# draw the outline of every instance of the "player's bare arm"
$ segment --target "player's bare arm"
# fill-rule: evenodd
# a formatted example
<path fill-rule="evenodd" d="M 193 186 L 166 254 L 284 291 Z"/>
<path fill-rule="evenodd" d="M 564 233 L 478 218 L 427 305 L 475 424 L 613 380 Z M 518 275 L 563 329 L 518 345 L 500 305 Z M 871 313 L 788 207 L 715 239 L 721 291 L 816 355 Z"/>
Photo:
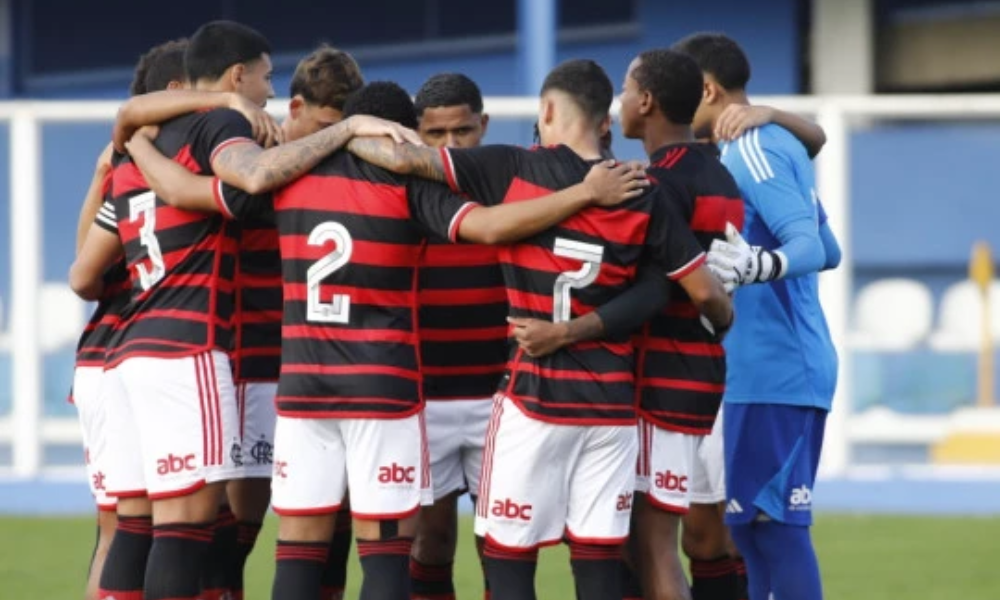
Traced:
<path fill-rule="evenodd" d="M 605 161 L 593 166 L 583 182 L 538 199 L 486 207 L 477 206 L 462 219 L 457 236 L 464 241 L 491 245 L 511 243 L 532 236 L 553 226 L 589 206 L 613 206 L 644 193 L 649 184 L 641 164 L 636 162 L 617 164 L 613 161 Z"/>
<path fill-rule="evenodd" d="M 417 133 L 396 123 L 365 115 L 354 115 L 337 124 L 295 141 L 266 150 L 251 142 L 231 144 L 219 150 L 212 160 L 212 171 L 222 180 L 251 194 L 259 194 L 273 190 L 290 182 L 311 169 L 328 155 L 342 148 L 355 136 L 389 136 L 389 143 L 421 144 Z"/>
<path fill-rule="evenodd" d="M 239 94 L 226 92 L 213 92 L 190 90 L 165 90 L 132 97 L 119 110 L 113 132 L 113 142 L 116 149 L 123 153 L 127 141 L 143 126 L 158 124 L 185 114 L 199 110 L 221 108 L 229 108 L 241 113 L 251 124 L 255 140 L 267 147 L 283 140 L 282 130 L 275 120 L 259 106 Z"/>
<path fill-rule="evenodd" d="M 149 137 L 140 131 L 125 145 L 134 163 L 138 166 L 150 188 L 167 204 L 176 208 L 193 211 L 216 212 L 220 210 L 215 201 L 213 190 L 213 178 L 196 175 L 178 163 L 163 155 L 153 144 Z"/>
<path fill-rule="evenodd" d="M 88 301 L 93 301 L 99 299 L 103 291 L 104 284 L 103 279 L 104 274 L 124 252 L 118 236 L 96 225 L 92 224 L 81 249 L 69 272 L 69 283 L 72 290 L 81 298 Z"/>
<path fill-rule="evenodd" d="M 348 150 L 367 162 L 374 164 L 391 171 L 401 174 L 408 174 L 435 181 L 446 182 L 446 175 L 442 157 L 439 150 L 434 148 L 404 144 L 398 144 L 384 138 L 368 137 L 363 138 L 359 137 L 351 140 L 348 146 Z"/>
<path fill-rule="evenodd" d="M 670 286 L 661 268 L 653 265 L 643 265 L 638 269 L 634 283 L 618 296 L 589 313 L 564 322 L 556 323 L 537 319 L 507 317 L 514 328 L 513 334 L 519 345 L 529 356 L 538 357 L 549 355 L 563 348 L 580 342 L 627 336 L 635 332 L 665 306 L 670 298 Z"/>
<path fill-rule="evenodd" d="M 778 125 L 792 133 L 805 147 L 810 157 L 817 156 L 827 141 L 824 130 L 818 124 L 794 114 L 768 106 L 756 105 L 731 104 L 723 110 L 716 123 L 715 134 L 720 140 L 731 141 L 737 139 L 747 130 L 770 123 Z"/>
<path fill-rule="evenodd" d="M 706 265 L 703 264 L 677 281 L 688 295 L 695 306 L 711 325 L 713 332 L 720 340 L 733 324 L 734 315 L 731 298 L 720 281 Z"/>
<path fill-rule="evenodd" d="M 102 192 L 105 178 L 111 169 L 112 144 L 108 144 L 98 158 L 92 180 L 89 186 L 81 208 L 77 226 L 76 249 L 78 255 L 81 251 L 88 232 L 104 200 Z"/>

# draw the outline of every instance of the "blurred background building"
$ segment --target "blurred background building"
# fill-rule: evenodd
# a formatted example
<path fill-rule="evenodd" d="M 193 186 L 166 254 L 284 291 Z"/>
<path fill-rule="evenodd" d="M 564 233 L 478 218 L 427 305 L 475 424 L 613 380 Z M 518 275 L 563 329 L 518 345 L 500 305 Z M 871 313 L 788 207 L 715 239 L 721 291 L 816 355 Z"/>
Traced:
<path fill-rule="evenodd" d="M 532 96 L 550 63 L 578 56 L 598 60 L 618 85 L 632 57 L 645 48 L 669 45 L 691 32 L 722 31 L 741 42 L 753 65 L 750 95 L 788 101 L 848 96 L 930 94 L 967 95 L 1000 106 L 999 98 L 981 95 L 1000 91 L 1000 2 L 959 0 L 729 0 L 684 3 L 678 0 L 368 0 L 173 0 L 167 4 L 127 0 L 0 0 L 0 100 L 124 100 L 136 58 L 153 44 L 191 34 L 202 22 L 223 17 L 258 27 L 274 44 L 275 86 L 279 98 L 286 95 L 295 62 L 322 41 L 349 50 L 358 58 L 367 80 L 392 79 L 414 92 L 430 74 L 458 70 L 476 79 L 486 96 Z M 823 150 L 844 158 L 835 173 L 841 178 L 850 257 L 846 317 L 837 326 L 843 361 L 851 369 L 844 391 L 859 432 L 849 458 L 850 465 L 1000 464 L 1000 444 L 990 425 L 970 443 L 954 443 L 953 434 L 969 417 L 955 410 L 997 398 L 999 389 L 977 392 L 982 342 L 982 295 L 968 277 L 972 243 L 982 239 L 1000 249 L 1000 168 L 1000 111 L 977 118 L 935 119 L 871 115 L 856 119 Z M 72 375 L 73 348 L 87 313 L 64 284 L 73 253 L 77 213 L 98 152 L 109 139 L 109 121 L 43 122 L 39 131 L 41 228 L 37 342 L 42 356 L 40 386 L 45 419 L 75 415 L 66 399 Z M 21 257 L 0 243 L 0 469 L 15 463 L 10 440 L 20 421 L 9 419 L 14 404 L 13 357 L 21 350 L 10 336 L 12 273 Z M 12 222 L 12 204 L 24 200 L 9 191 L 18 153 L 34 151 L 12 144 L 12 120 L 0 117 L 0 237 L 12 241 L 20 223 Z M 531 113 L 492 122 L 488 142 L 529 144 Z M 69 442 L 45 445 L 40 464 L 79 464 L 78 447 Z M 622 157 L 639 157 L 641 147 L 621 140 L 616 129 L 615 151 Z M 991 336 L 1000 340 L 1000 291 L 994 291 Z M 996 423 L 989 410 L 972 413 L 974 423 Z"/>

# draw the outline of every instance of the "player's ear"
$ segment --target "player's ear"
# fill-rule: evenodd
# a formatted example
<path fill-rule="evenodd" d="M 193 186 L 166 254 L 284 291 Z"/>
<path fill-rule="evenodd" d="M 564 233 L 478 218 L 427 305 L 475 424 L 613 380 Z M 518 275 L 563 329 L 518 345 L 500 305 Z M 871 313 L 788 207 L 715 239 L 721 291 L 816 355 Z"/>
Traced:
<path fill-rule="evenodd" d="M 710 105 L 716 103 L 721 97 L 721 88 L 712 77 L 706 75 L 704 82 L 703 102 Z"/>
<path fill-rule="evenodd" d="M 298 94 L 291 98 L 289 105 L 289 113 L 292 119 L 297 118 L 299 114 L 303 108 L 305 103 L 303 97 Z"/>
<path fill-rule="evenodd" d="M 638 108 L 639 113 L 644 116 L 648 115 L 653 111 L 655 102 L 652 94 L 647 90 L 642 90 L 640 94 Z"/>
<path fill-rule="evenodd" d="M 489 115 L 484 113 L 480 116 L 480 121 L 482 132 L 482 136 L 485 136 L 487 132 L 489 123 Z"/>
<path fill-rule="evenodd" d="M 230 67 L 228 76 L 233 87 L 238 89 L 242 82 L 246 70 L 245 64 L 239 63 Z"/>
<path fill-rule="evenodd" d="M 604 138 L 610 130 L 611 126 L 611 116 L 612 115 L 608 114 L 600 121 L 599 126 L 600 138 Z"/>
<path fill-rule="evenodd" d="M 547 125 L 553 122 L 555 114 L 555 104 L 550 97 L 542 100 L 543 103 L 540 117 L 541 122 Z"/>

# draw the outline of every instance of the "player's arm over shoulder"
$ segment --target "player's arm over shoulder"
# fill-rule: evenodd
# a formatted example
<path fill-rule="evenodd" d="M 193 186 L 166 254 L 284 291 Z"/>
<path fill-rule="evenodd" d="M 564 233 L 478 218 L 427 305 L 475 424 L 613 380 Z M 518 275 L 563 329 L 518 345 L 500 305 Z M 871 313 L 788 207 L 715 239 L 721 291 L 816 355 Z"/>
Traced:
<path fill-rule="evenodd" d="M 89 301 L 99 299 L 103 291 L 104 283 L 104 272 L 124 253 L 117 229 L 117 221 L 114 205 L 106 200 L 99 210 L 69 271 L 69 283 L 72 290 L 83 299 Z"/>

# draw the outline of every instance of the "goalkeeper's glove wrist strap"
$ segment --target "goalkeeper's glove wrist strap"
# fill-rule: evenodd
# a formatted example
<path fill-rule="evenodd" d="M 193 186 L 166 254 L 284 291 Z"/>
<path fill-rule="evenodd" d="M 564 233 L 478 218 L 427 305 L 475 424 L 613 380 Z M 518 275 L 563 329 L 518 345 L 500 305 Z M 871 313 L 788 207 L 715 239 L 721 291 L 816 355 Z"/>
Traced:
<path fill-rule="evenodd" d="M 758 268 L 755 281 L 760 282 L 772 281 L 781 277 L 785 270 L 784 260 L 782 254 L 759 248 L 756 248 Z"/>

